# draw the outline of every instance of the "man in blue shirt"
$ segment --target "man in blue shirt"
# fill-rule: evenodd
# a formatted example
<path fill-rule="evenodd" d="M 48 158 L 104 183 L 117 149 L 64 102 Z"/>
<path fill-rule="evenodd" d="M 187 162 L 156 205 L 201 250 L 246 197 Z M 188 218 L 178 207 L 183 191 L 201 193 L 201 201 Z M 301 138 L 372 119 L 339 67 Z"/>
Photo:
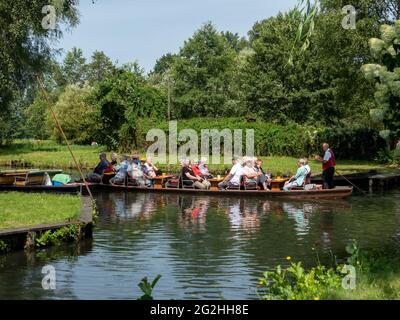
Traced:
<path fill-rule="evenodd" d="M 102 179 L 103 172 L 110 166 L 110 163 L 108 161 L 105 153 L 101 153 L 99 157 L 100 157 L 100 161 L 96 167 L 95 167 L 94 171 L 87 176 L 87 180 L 90 182 L 95 183 L 100 183 Z"/>

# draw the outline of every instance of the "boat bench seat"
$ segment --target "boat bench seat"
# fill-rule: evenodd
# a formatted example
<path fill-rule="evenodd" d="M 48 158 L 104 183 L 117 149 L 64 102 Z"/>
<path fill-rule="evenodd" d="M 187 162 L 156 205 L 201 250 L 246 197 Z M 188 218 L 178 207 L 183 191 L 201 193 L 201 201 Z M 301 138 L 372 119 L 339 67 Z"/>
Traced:
<path fill-rule="evenodd" d="M 16 177 L 14 183 L 15 186 L 28 186 L 41 185 L 45 185 L 47 180 L 50 179 L 50 178 L 47 172 L 28 172 L 25 177 Z"/>

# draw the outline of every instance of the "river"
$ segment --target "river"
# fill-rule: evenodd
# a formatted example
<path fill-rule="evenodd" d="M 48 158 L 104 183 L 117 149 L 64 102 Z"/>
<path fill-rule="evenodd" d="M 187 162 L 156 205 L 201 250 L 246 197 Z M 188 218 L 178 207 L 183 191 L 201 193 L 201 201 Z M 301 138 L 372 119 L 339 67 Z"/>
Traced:
<path fill-rule="evenodd" d="M 39 250 L 30 253 L 22 251 L 0 256 L 0 299 L 136 299 L 142 294 L 137 285 L 144 276 L 152 279 L 158 274 L 163 275 L 154 291 L 154 297 L 158 299 L 257 299 L 256 284 L 263 272 L 275 268 L 278 264 L 287 265 L 286 257 L 290 256 L 295 261 L 302 260 L 306 266 L 314 265 L 318 257 L 326 262 L 332 261 L 332 256 L 345 257 L 345 245 L 353 239 L 357 239 L 363 248 L 379 248 L 391 244 L 398 245 L 400 237 L 400 193 L 398 189 L 388 193 L 369 196 L 356 195 L 348 200 L 339 201 L 299 202 L 270 201 L 260 198 L 246 198 L 138 193 L 100 193 L 95 195 L 100 214 L 92 239 L 78 244 L 66 245 Z M 41 283 L 43 276 L 41 268 L 46 265 L 53 265 L 56 271 L 56 289 L 52 291 L 43 290 Z"/>

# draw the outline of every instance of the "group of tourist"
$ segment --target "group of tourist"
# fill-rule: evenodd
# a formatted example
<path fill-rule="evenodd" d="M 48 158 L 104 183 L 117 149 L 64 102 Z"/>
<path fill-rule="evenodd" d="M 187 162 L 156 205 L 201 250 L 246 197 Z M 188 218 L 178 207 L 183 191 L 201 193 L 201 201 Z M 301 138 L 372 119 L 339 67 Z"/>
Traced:
<path fill-rule="evenodd" d="M 270 172 L 264 172 L 262 168 L 263 160 L 252 157 L 244 157 L 241 159 L 237 157 L 233 157 L 232 162 L 233 166 L 229 173 L 218 186 L 218 190 L 231 189 L 239 189 L 243 181 L 244 188 L 252 189 L 256 189 L 267 190 L 272 180 L 272 176 Z"/>
<path fill-rule="evenodd" d="M 150 187 L 154 186 L 154 179 L 162 174 L 160 170 L 153 164 L 151 158 L 143 159 L 137 154 L 130 157 L 121 155 L 119 164 L 117 161 L 117 154 L 111 153 L 111 162 L 108 161 L 105 152 L 100 155 L 100 161 L 92 173 L 88 175 L 88 181 L 95 183 L 109 183 L 113 185 L 119 185 L 132 184 L 142 187 Z M 260 159 L 248 156 L 241 158 L 235 156 L 232 160 L 232 167 L 228 175 L 223 178 L 218 184 L 218 190 L 235 189 L 239 190 L 242 188 L 249 190 L 267 190 L 271 189 L 272 175 L 270 171 L 265 172 L 262 167 L 264 162 Z M 203 158 L 199 161 L 192 161 L 188 159 L 184 159 L 180 161 L 181 169 L 178 179 L 171 179 L 169 185 L 176 188 L 180 187 L 207 190 L 212 186 L 209 180 L 214 178 L 209 171 L 206 158 Z M 296 174 L 286 181 L 283 187 L 285 191 L 301 188 L 311 187 L 311 169 L 306 158 L 300 158 L 297 163 L 298 168 Z M 315 160 L 321 162 L 323 167 L 323 173 L 324 189 L 330 189 L 334 188 L 333 180 L 336 166 L 335 157 L 328 144 L 323 144 L 324 157 L 315 156 Z M 105 177 L 109 177 L 108 181 Z"/>
<path fill-rule="evenodd" d="M 109 183 L 113 185 L 123 185 L 131 183 L 143 187 L 150 187 L 154 185 L 154 178 L 159 175 L 161 175 L 161 171 L 153 164 L 151 158 L 143 159 L 137 154 L 130 157 L 125 155 L 120 155 L 120 162 L 117 161 L 117 154 L 113 153 L 111 155 L 111 161 L 108 161 L 106 153 L 100 153 L 100 163 L 95 167 L 94 171 L 87 176 L 87 181 L 94 183 Z"/>

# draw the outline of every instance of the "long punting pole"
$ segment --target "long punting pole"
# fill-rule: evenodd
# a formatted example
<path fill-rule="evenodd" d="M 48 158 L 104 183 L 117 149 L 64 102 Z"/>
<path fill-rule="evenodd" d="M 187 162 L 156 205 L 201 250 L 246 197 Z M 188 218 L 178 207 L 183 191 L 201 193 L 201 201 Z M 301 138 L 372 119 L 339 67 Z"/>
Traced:
<path fill-rule="evenodd" d="M 92 194 L 89 186 L 86 179 L 85 178 L 80 165 L 75 156 L 72 150 L 69 142 L 64 132 L 51 104 L 47 93 L 41 80 L 39 75 L 37 75 L 37 80 L 43 96 L 46 101 L 48 104 L 50 111 L 58 129 L 60 132 L 66 144 L 75 164 L 78 170 L 87 190 L 90 197 L 94 204 L 94 198 Z"/>

